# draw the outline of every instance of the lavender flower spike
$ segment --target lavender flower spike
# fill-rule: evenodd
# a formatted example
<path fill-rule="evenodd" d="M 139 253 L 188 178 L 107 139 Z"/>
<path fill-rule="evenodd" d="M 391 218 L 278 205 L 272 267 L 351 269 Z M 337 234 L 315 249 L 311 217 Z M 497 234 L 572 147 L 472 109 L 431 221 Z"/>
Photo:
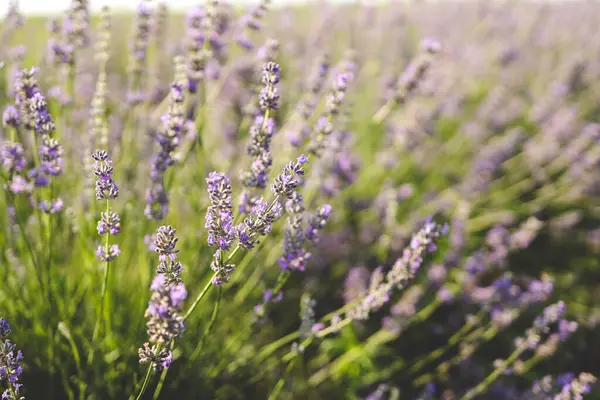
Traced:
<path fill-rule="evenodd" d="M 187 291 L 180 277 L 182 269 L 181 263 L 177 259 L 177 250 L 175 249 L 178 239 L 175 235 L 176 231 L 170 226 L 161 226 L 157 232 L 153 247 L 159 255 L 160 262 L 157 270 L 157 274 L 150 287 L 152 294 L 145 315 L 148 319 L 147 325 L 148 341 L 143 347 L 138 350 L 140 364 L 149 364 L 153 370 L 158 371 L 169 367 L 172 362 L 172 353 L 167 347 L 173 340 L 181 336 L 185 329 L 184 318 L 180 314 L 182 310 L 184 301 L 187 297 Z"/>
<path fill-rule="evenodd" d="M 7 337 L 11 331 L 9 324 L 5 318 L 0 318 L 0 381 L 3 380 L 7 381 L 9 388 L 5 390 L 1 396 L 3 400 L 21 400 L 25 398 L 20 395 L 20 389 L 23 385 L 19 383 L 19 378 L 22 373 L 22 369 L 20 362 L 23 358 L 22 350 L 17 350 L 16 345 L 10 341 Z"/>
<path fill-rule="evenodd" d="M 112 162 L 107 152 L 103 150 L 100 150 L 91 155 L 94 161 L 93 168 L 93 174 L 97 177 L 96 186 L 96 198 L 99 200 L 106 200 L 118 198 L 119 191 L 118 187 L 112 178 L 113 171 Z"/>
<path fill-rule="evenodd" d="M 294 191 L 300 184 L 298 177 L 303 176 L 305 172 L 302 166 L 308 161 L 308 157 L 301 155 L 295 162 L 291 162 L 286 165 L 280 175 L 276 177 L 274 184 L 272 186 L 272 190 L 275 195 L 282 197 L 291 198 Z"/>
<path fill-rule="evenodd" d="M 208 245 L 215 246 L 222 250 L 229 250 L 235 240 L 235 233 L 233 225 L 233 205 L 231 195 L 232 191 L 229 179 L 223 173 L 212 172 L 206 180 L 211 204 L 207 211 L 205 227 L 208 229 Z"/>

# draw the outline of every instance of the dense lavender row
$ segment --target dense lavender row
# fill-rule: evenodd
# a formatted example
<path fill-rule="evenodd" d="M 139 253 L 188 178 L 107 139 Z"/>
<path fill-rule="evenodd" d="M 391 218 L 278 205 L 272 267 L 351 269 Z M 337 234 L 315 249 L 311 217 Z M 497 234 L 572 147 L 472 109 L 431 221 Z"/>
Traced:
<path fill-rule="evenodd" d="M 593 399 L 598 366 L 600 299 L 597 287 L 600 240 L 600 127 L 599 6 L 591 1 L 560 3 L 425 2 L 371 6 L 354 4 L 280 8 L 265 0 L 242 11 L 223 0 L 208 0 L 180 15 L 163 5 L 141 0 L 133 16 L 115 14 L 108 8 L 93 16 L 87 0 L 73 0 L 70 7 L 54 19 L 24 19 L 14 1 L 1 26 L 0 49 L 0 186 L 0 378 L 4 399 L 196 398 L 233 399 L 343 398 L 352 399 Z"/>

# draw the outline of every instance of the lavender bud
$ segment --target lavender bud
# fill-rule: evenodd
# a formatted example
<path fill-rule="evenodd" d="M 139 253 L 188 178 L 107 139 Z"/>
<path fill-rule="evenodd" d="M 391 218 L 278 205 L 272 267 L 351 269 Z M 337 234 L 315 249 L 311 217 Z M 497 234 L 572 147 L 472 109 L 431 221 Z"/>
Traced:
<path fill-rule="evenodd" d="M 3 116 L 3 126 L 6 127 L 10 126 L 14 128 L 15 128 L 19 127 L 20 123 L 20 118 L 19 113 L 15 106 L 11 105 L 9 105 L 4 109 Z"/>
<path fill-rule="evenodd" d="M 294 191 L 301 184 L 297 177 L 299 176 L 303 176 L 305 172 L 302 166 L 309 160 L 305 155 L 301 155 L 294 164 L 292 161 L 285 166 L 282 173 L 275 178 L 275 182 L 271 187 L 274 194 L 278 196 L 285 197 L 289 199 L 291 198 Z"/>
<path fill-rule="evenodd" d="M 179 239 L 175 236 L 176 230 L 169 226 L 162 226 L 157 230 L 156 237 L 154 242 L 154 246 L 155 250 L 159 255 L 159 259 L 163 261 L 169 258 L 174 261 L 179 250 L 175 249 L 175 248 Z"/>
<path fill-rule="evenodd" d="M 112 178 L 113 171 L 112 162 L 107 152 L 103 150 L 101 150 L 92 154 L 92 158 L 94 161 L 93 168 L 93 172 L 97 179 L 96 184 L 96 196 L 97 200 L 110 199 L 118 198 L 119 190 Z"/>
<path fill-rule="evenodd" d="M 231 194 L 232 193 L 231 186 L 229 179 L 222 173 L 212 172 L 206 180 L 211 204 L 207 211 L 205 226 L 208 230 L 208 242 L 209 246 L 216 246 L 223 250 L 229 250 L 235 241 L 235 230 L 233 224 L 233 206 Z"/>
<path fill-rule="evenodd" d="M 120 217 L 114 212 L 113 212 L 111 208 L 108 212 L 101 212 L 101 219 L 97 225 L 97 230 L 99 235 L 103 235 L 107 234 L 116 235 L 120 232 Z"/>
<path fill-rule="evenodd" d="M 7 141 L 0 143 L 0 163 L 4 171 L 10 175 L 21 172 L 26 168 L 27 162 L 25 158 L 24 149 L 20 143 L 15 143 Z"/>

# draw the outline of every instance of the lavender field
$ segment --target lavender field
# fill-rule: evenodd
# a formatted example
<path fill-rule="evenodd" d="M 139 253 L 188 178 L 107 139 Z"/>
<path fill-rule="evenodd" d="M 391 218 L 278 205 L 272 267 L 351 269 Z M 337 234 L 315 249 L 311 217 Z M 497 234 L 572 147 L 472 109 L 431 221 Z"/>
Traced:
<path fill-rule="evenodd" d="M 207 0 L 184 12 L 170 10 L 167 2 L 140 1 L 133 15 L 105 8 L 93 14 L 87 0 L 74 0 L 67 10 L 49 18 L 23 16 L 15 1 L 0 26 L 0 385 L 3 399 L 196 399 L 541 400 L 600 399 L 600 256 L 600 4 L 593 1 L 479 1 L 409 2 L 284 5 L 265 0 L 245 8 L 223 0 Z"/>

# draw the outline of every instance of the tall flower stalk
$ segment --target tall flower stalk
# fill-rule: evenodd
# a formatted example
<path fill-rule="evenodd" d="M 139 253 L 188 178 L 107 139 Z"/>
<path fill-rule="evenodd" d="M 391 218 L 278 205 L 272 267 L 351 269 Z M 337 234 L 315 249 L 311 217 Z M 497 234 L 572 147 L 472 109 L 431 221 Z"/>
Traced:
<path fill-rule="evenodd" d="M 96 254 L 97 258 L 104 263 L 104 275 L 102 283 L 99 308 L 92 338 L 92 344 L 96 344 L 101 327 L 101 323 L 104 316 L 105 327 L 109 326 L 109 317 L 104 315 L 105 306 L 110 274 L 111 263 L 120 255 L 121 251 L 117 244 L 110 244 L 110 236 L 116 236 L 120 231 L 121 227 L 119 215 L 113 211 L 110 205 L 110 201 L 116 199 L 119 194 L 119 189 L 112 177 L 113 171 L 112 163 L 107 151 L 101 150 L 92 154 L 93 163 L 93 172 L 96 177 L 96 199 L 105 201 L 106 207 L 105 211 L 101 213 L 101 218 L 98 222 L 97 227 L 98 234 L 104 237 L 104 244 L 97 245 Z M 93 347 L 88 357 L 88 365 L 93 361 Z"/>
<path fill-rule="evenodd" d="M 161 371 L 169 367 L 173 360 L 172 349 L 175 339 L 180 337 L 185 329 L 185 318 L 180 315 L 184 301 L 187 297 L 187 291 L 180 277 L 183 268 L 177 257 L 178 251 L 176 247 L 178 240 L 175 229 L 170 226 L 161 226 L 157 232 L 153 247 L 159 255 L 159 264 L 156 270 L 157 274 L 150 287 L 152 294 L 145 315 L 148 319 L 147 328 L 149 339 L 138 351 L 140 364 L 148 364 L 149 366 L 137 398 L 140 399 L 146 391 L 152 371 Z"/>

